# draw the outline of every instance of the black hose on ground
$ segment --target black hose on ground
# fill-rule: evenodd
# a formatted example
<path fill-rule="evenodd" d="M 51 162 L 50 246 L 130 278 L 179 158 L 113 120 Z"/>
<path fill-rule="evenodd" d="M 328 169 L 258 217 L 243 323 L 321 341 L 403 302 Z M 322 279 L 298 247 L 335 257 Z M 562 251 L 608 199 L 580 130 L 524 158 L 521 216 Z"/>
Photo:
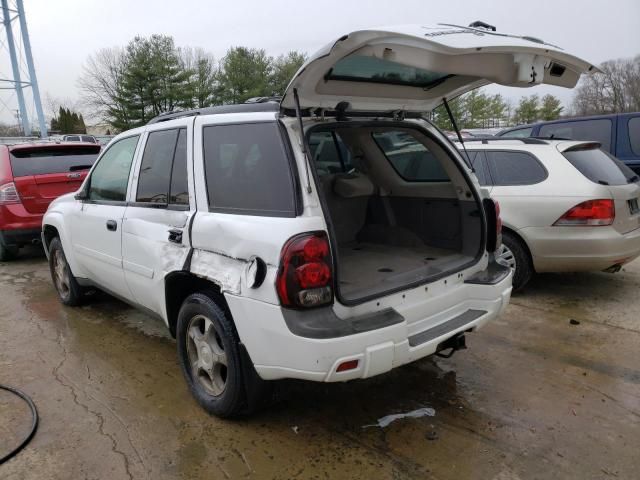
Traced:
<path fill-rule="evenodd" d="M 32 414 L 32 423 L 31 428 L 28 434 L 20 444 L 6 455 L 0 457 L 0 465 L 12 458 L 21 450 L 26 446 L 33 437 L 37 429 L 39 417 L 36 407 L 31 398 L 21 391 L 11 387 L 1 384 L 0 385 L 0 389 L 10 392 L 24 400 L 28 405 Z"/>

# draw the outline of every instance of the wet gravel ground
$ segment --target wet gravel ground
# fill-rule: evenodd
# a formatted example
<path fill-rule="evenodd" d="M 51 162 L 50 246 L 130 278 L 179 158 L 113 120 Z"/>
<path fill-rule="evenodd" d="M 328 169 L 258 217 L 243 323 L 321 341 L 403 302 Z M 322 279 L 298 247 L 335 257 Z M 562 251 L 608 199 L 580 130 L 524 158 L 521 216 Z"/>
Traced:
<path fill-rule="evenodd" d="M 45 259 L 35 251 L 13 262 L 0 265 L 0 382 L 20 388 L 32 396 L 41 414 L 40 430 L 27 448 L 0 468 L 1 479 L 148 479 L 183 478 L 231 479 L 242 478 L 319 479 L 332 478 L 395 479 L 637 479 L 640 474 L 640 260 L 614 275 L 602 273 L 538 276 L 523 294 L 515 295 L 504 316 L 467 338 L 468 349 L 448 359 L 426 359 L 369 380 L 330 385 L 282 381 L 277 403 L 254 417 L 232 422 L 209 417 L 189 395 L 177 363 L 174 343 L 161 323 L 101 293 L 85 306 L 77 309 L 62 307 L 55 297 Z M 0 455 L 10 449 L 26 431 L 30 420 L 27 407 L 0 390 Z M 398 419 L 385 428 L 370 426 L 388 414 L 404 413 L 429 407 L 435 415 Z"/>

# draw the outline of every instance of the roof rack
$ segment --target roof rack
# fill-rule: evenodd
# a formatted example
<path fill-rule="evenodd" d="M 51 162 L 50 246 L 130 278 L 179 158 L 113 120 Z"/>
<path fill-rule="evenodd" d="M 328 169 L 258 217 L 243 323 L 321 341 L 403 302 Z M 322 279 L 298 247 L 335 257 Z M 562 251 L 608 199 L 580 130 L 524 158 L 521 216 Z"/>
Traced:
<path fill-rule="evenodd" d="M 544 145 L 549 144 L 545 140 L 541 138 L 527 137 L 522 137 L 518 138 L 514 137 L 509 138 L 499 137 L 484 137 L 480 138 L 465 138 L 464 141 L 465 143 L 470 142 L 482 142 L 483 144 L 487 144 L 493 141 L 520 141 L 525 144 L 533 144 Z"/>
<path fill-rule="evenodd" d="M 279 102 L 276 97 L 255 97 L 242 104 L 232 104 L 173 112 L 169 112 L 163 113 L 151 119 L 147 124 L 148 125 L 191 116 L 219 114 L 238 113 L 273 112 L 279 111 Z"/>

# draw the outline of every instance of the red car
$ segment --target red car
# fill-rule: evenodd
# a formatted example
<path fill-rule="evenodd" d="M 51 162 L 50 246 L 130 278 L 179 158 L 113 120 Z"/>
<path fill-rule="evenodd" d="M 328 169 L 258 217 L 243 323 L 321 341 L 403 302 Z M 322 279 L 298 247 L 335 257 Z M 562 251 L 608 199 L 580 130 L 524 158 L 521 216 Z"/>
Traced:
<path fill-rule="evenodd" d="M 42 217 L 51 201 L 61 195 L 77 190 L 80 186 L 97 157 L 101 149 L 100 145 L 89 143 L 27 143 L 14 145 L 0 145 L 0 261 L 6 261 L 16 256 L 20 247 L 30 243 L 38 243 L 40 239 Z"/>

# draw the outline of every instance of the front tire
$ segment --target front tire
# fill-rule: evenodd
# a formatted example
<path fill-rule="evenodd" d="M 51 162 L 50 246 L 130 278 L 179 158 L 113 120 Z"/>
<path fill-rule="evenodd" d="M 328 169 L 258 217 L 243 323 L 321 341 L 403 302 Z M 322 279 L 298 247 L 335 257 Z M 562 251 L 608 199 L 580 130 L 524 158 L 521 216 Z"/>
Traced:
<path fill-rule="evenodd" d="M 222 418 L 232 418 L 244 413 L 251 413 L 253 406 L 260 404 L 250 397 L 256 392 L 263 395 L 268 389 L 263 388 L 266 383 L 258 377 L 247 355 L 243 353 L 237 332 L 233 323 L 229 317 L 207 294 L 195 293 L 186 298 L 179 312 L 176 331 L 178 355 L 184 377 L 192 394 L 200 405 L 208 412 Z"/>
<path fill-rule="evenodd" d="M 60 300 L 64 305 L 71 306 L 77 306 L 81 304 L 83 297 L 82 289 L 73 275 L 68 264 L 59 237 L 54 237 L 49 246 L 49 263 L 52 279 Z"/>
<path fill-rule="evenodd" d="M 525 287 L 530 280 L 534 272 L 531 259 L 528 251 L 521 240 L 514 235 L 508 232 L 503 232 L 502 237 L 502 245 L 498 253 L 496 260 L 500 264 L 514 269 L 513 284 L 513 290 L 518 291 Z"/>

